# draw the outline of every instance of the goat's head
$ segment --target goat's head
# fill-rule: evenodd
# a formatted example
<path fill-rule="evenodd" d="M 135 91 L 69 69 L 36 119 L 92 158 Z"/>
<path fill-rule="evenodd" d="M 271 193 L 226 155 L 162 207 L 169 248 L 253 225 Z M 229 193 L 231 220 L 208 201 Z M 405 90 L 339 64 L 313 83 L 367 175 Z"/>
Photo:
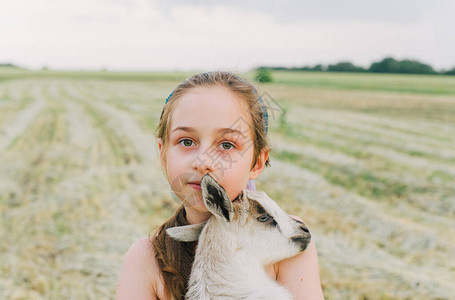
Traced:
<path fill-rule="evenodd" d="M 222 227 L 223 235 L 236 245 L 237 251 L 245 252 L 267 264 L 293 256 L 306 249 L 311 239 L 311 235 L 305 224 L 290 217 L 264 192 L 251 191 L 246 189 L 233 201 L 228 197 L 226 191 L 207 173 L 201 180 L 201 187 L 204 204 L 212 214 L 212 222 L 216 222 Z M 182 241 L 193 241 L 197 239 L 205 223 L 192 225 L 175 227 L 167 229 L 167 233 L 174 239 Z"/>

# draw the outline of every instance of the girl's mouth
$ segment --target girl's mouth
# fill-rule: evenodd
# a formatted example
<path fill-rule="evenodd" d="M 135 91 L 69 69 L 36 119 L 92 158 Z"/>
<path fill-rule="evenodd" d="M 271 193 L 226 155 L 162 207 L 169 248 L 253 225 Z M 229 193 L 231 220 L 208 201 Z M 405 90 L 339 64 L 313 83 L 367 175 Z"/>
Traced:
<path fill-rule="evenodd" d="M 193 188 L 197 190 L 201 190 L 200 183 L 201 182 L 188 182 L 188 185 Z"/>

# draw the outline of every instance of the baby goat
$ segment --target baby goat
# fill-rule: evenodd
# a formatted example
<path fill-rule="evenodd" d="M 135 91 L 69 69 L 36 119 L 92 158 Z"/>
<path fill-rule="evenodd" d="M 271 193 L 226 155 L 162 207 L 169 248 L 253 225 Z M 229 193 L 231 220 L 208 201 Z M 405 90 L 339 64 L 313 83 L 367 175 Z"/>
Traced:
<path fill-rule="evenodd" d="M 205 206 L 213 214 L 206 223 L 168 228 L 167 233 L 174 239 L 187 242 L 198 240 L 198 244 L 185 298 L 187 300 L 232 299 L 267 299 L 280 300 L 293 299 L 290 293 L 275 281 L 269 277 L 265 270 L 265 266 L 293 256 L 305 250 L 311 240 L 311 234 L 307 228 L 302 222 L 292 219 L 271 199 L 263 192 L 252 191 L 245 189 L 235 201 L 231 202 L 226 192 L 210 175 L 206 174 L 202 178 L 200 183 Z"/>

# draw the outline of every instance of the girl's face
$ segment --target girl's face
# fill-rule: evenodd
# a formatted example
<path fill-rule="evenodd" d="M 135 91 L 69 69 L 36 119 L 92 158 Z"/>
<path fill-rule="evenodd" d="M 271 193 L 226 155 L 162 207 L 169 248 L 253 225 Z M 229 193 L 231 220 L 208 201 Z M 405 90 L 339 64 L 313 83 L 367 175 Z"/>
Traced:
<path fill-rule="evenodd" d="M 170 117 L 169 139 L 165 154 L 162 141 L 158 140 L 161 162 L 166 171 L 169 182 L 175 195 L 183 201 L 187 209 L 203 212 L 207 212 L 202 200 L 202 196 L 199 182 L 204 174 L 209 173 L 224 187 L 231 200 L 236 198 L 246 186 L 249 179 L 257 178 L 263 169 L 269 152 L 264 149 L 253 168 L 252 163 L 254 152 L 254 140 L 249 124 L 251 124 L 251 117 L 245 102 L 232 92 L 226 88 L 218 86 L 211 87 L 197 87 L 188 90 L 179 98 Z"/>

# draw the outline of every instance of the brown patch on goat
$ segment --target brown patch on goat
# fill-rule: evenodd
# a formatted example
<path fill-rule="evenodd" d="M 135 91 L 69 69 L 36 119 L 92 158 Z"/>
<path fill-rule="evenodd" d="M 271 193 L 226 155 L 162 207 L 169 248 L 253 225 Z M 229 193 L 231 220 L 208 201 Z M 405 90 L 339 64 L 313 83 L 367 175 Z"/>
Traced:
<path fill-rule="evenodd" d="M 250 206 L 251 218 L 257 219 L 261 216 L 265 215 L 269 216 L 269 220 L 265 222 L 261 222 L 265 225 L 271 226 L 279 228 L 278 224 L 275 220 L 259 202 L 255 200 L 250 200 Z M 256 222 L 260 222 L 261 221 L 258 221 Z"/>
<path fill-rule="evenodd" d="M 240 199 L 236 198 L 232 203 L 233 212 L 232 221 L 237 221 L 239 220 L 241 215 L 242 215 L 242 211 L 244 211 L 247 203 L 245 203 Z"/>

